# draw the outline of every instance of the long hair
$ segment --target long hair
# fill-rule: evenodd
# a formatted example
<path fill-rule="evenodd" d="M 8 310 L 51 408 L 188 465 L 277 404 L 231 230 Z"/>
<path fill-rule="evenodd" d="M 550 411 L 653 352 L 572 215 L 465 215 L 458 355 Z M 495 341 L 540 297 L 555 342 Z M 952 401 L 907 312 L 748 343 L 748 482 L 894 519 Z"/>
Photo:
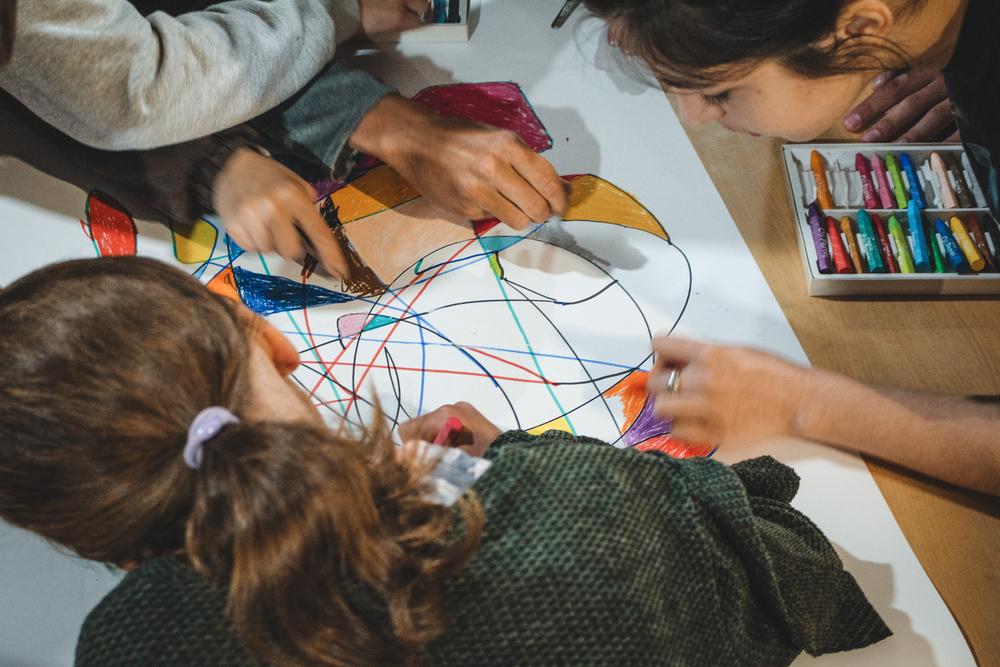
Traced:
<path fill-rule="evenodd" d="M 835 34 L 838 16 L 847 4 L 847 0 L 585 0 L 585 4 L 595 15 L 612 23 L 624 51 L 645 61 L 663 84 L 671 87 L 693 89 L 704 88 L 740 75 L 763 61 L 772 59 L 801 75 L 813 78 L 876 69 L 905 69 L 909 67 L 908 56 L 898 46 L 884 39 L 864 36 L 841 40 L 829 38 Z M 901 0 L 897 4 L 900 18 L 922 5 L 927 0 Z"/>
<path fill-rule="evenodd" d="M 5 65 L 11 58 L 16 32 L 16 0 L 0 0 L 0 66 Z"/>
<path fill-rule="evenodd" d="M 350 439 L 309 423 L 240 421 L 205 444 L 201 468 L 189 469 L 181 458 L 189 424 L 201 409 L 218 404 L 241 416 L 249 404 L 249 331 L 233 306 L 181 272 L 149 259 L 117 258 L 65 262 L 34 272 L 0 293 L 0 516 L 88 558 L 119 565 L 170 554 L 186 556 L 200 573 L 228 588 L 228 616 L 243 643 L 261 659 L 280 665 L 404 664 L 445 629 L 442 583 L 473 555 L 482 529 L 482 512 L 474 500 L 462 501 L 457 513 L 423 499 L 426 464 L 399 460 L 380 420 L 362 437 Z M 358 608 L 378 610 L 362 618 Z"/>

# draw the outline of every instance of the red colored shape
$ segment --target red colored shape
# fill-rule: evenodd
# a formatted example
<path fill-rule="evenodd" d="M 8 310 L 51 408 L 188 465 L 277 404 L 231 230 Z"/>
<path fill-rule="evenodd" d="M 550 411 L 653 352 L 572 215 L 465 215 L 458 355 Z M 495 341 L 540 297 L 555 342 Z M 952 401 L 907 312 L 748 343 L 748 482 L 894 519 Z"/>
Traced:
<path fill-rule="evenodd" d="M 447 419 L 432 443 L 436 445 L 449 446 L 456 435 L 460 433 L 464 429 L 464 425 L 462 421 L 456 417 L 452 416 Z"/>
<path fill-rule="evenodd" d="M 483 83 L 453 84 L 430 87 L 419 92 L 411 99 L 426 105 L 439 114 L 473 121 L 515 132 L 536 152 L 542 152 L 551 148 L 553 144 L 551 137 L 529 103 L 520 86 L 512 82 L 485 82 Z"/>
<path fill-rule="evenodd" d="M 98 191 L 93 191 L 88 194 L 86 206 L 87 219 L 90 231 L 89 235 L 98 247 L 101 257 L 120 256 L 135 256 L 137 229 L 131 216 L 109 196 Z"/>

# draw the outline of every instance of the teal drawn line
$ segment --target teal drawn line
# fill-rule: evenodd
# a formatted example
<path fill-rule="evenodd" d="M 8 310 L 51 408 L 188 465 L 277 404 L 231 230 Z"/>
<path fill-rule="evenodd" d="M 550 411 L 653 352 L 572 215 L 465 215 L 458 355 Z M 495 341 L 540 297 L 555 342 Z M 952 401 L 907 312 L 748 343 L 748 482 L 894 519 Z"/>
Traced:
<path fill-rule="evenodd" d="M 540 376 L 546 378 L 545 374 L 534 351 L 529 339 L 515 311 L 501 279 L 496 273 L 491 270 L 514 322 L 522 337 L 533 362 Z M 561 415 L 563 414 L 572 435 L 578 435 L 568 416 L 568 413 L 561 404 L 554 392 L 550 384 L 546 381 L 545 386 Z M 480 237 L 480 242 L 482 246 L 482 238 Z"/>

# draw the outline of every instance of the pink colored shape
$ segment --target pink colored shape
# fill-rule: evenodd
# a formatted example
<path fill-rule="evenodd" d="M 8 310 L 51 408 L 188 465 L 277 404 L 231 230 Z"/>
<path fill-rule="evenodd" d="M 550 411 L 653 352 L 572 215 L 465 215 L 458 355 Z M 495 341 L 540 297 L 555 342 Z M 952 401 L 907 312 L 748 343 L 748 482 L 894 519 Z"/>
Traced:
<path fill-rule="evenodd" d="M 90 238 L 95 242 L 102 257 L 117 256 L 132 256 L 136 254 L 136 243 L 137 231 L 132 217 L 107 195 L 97 191 L 93 191 L 88 195 L 86 207 Z"/>
<path fill-rule="evenodd" d="M 352 313 L 340 317 L 337 321 L 338 334 L 341 339 L 351 338 L 360 334 L 363 330 L 368 321 L 368 313 Z"/>

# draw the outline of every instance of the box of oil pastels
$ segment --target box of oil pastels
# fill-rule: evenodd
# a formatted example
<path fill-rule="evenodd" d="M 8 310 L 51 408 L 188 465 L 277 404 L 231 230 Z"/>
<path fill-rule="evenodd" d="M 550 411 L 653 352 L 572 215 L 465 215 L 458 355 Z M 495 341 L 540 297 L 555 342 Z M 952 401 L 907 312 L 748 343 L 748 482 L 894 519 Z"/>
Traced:
<path fill-rule="evenodd" d="M 427 9 L 423 18 L 425 25 L 399 33 L 391 33 L 373 37 L 373 41 L 385 43 L 448 42 L 468 42 L 471 36 L 470 9 L 470 0 L 427 0 Z"/>
<path fill-rule="evenodd" d="M 809 292 L 812 296 L 1000 294 L 1000 227 L 992 218 L 960 144 L 786 144 L 782 148 Z"/>

